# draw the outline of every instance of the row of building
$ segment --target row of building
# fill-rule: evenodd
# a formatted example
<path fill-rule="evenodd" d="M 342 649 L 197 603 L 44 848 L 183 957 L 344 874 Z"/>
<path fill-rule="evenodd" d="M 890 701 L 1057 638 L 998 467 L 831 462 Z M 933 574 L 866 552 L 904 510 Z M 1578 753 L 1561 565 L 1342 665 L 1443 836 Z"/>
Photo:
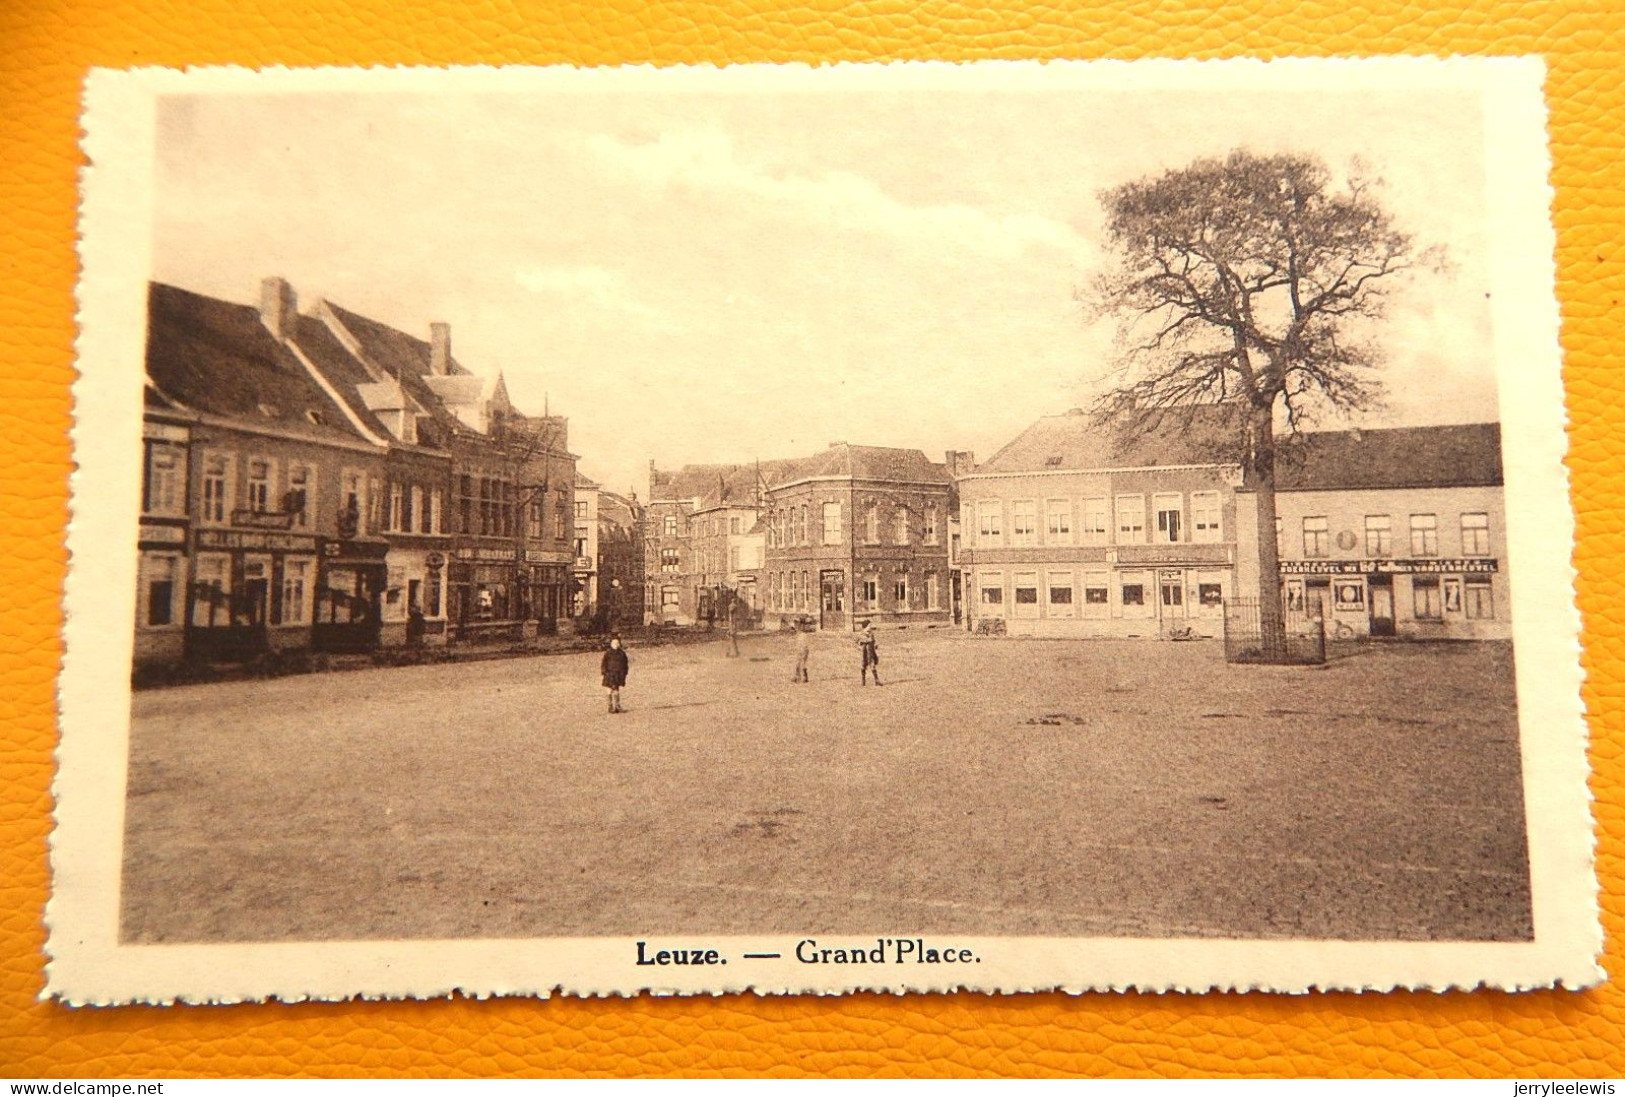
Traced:
<path fill-rule="evenodd" d="M 1018 635 L 1132 637 L 1221 635 L 1226 605 L 1258 596 L 1258 499 L 1238 463 L 1221 459 L 1226 425 L 1217 414 L 1172 415 L 1155 429 L 1114 435 L 1077 410 L 1041 419 L 980 465 L 969 453 L 949 452 L 940 464 L 913 450 L 836 444 L 809 458 L 651 472 L 644 536 L 648 619 L 682 624 L 724 616 L 730 607 L 839 630 L 865 619 L 881 626 L 959 627 Z M 1500 437 L 1496 423 L 1310 433 L 1283 442 L 1278 460 L 1275 528 L 1281 592 L 1289 623 L 1318 623 L 1333 637 L 1491 638 L 1510 635 Z"/>
<path fill-rule="evenodd" d="M 500 375 L 488 384 L 454 359 L 448 326 L 430 323 L 425 340 L 320 299 L 303 311 L 285 280 L 266 279 L 257 308 L 155 284 L 150 288 L 136 642 L 137 662 L 243 658 L 281 648 L 347 651 L 554 630 L 570 619 L 603 625 L 786 622 L 843 630 L 858 622 L 1055 636 L 1217 635 L 1227 604 L 1258 590 L 1258 505 L 1238 464 L 1215 458 L 1217 422 L 1206 414 L 1119 436 L 1078 411 L 1039 420 L 983 463 L 954 450 L 936 462 L 919 450 L 836 443 L 806 457 L 650 471 L 647 498 L 610 492 L 579 473 L 564 417 L 515 409 Z M 1339 635 L 1500 637 L 1510 633 L 1499 429 L 1493 424 L 1303 434 L 1283 445 L 1277 475 L 1278 577 L 1287 611 Z"/>
<path fill-rule="evenodd" d="M 612 580 L 641 591 L 641 555 L 628 551 L 638 524 L 633 503 L 579 477 L 564 416 L 526 415 L 513 406 L 501 376 L 488 384 L 455 360 L 447 325 L 431 324 L 424 340 L 321 299 L 303 311 L 284 279 L 266 279 L 258 307 L 227 302 L 156 283 L 149 290 L 135 659 L 139 664 L 194 659 L 236 660 L 283 648 L 354 651 L 410 642 L 437 643 L 555 627 L 596 600 L 601 544 Z"/>

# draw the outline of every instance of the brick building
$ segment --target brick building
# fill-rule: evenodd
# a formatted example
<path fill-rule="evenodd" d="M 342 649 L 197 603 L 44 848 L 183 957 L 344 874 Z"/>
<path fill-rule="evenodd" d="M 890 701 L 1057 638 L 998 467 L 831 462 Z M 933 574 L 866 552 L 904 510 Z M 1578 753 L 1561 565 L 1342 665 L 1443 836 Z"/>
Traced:
<path fill-rule="evenodd" d="M 1414 638 L 1486 638 L 1511 636 L 1510 597 L 1506 572 L 1506 526 L 1499 425 L 1481 424 L 1309 433 L 1283 445 L 1277 468 L 1277 532 L 1283 598 L 1288 614 L 1321 619 L 1331 636 L 1398 636 Z M 1257 590 L 1257 552 L 1243 548 L 1238 575 L 1244 590 Z M 1242 543 L 1256 544 L 1256 519 L 1252 505 L 1240 507 Z"/>
<path fill-rule="evenodd" d="M 864 619 L 882 626 L 937 625 L 952 621 L 949 524 L 955 487 L 947 465 L 934 463 L 919 450 L 837 444 L 812 457 L 781 463 L 767 475 L 765 495 L 765 545 L 761 576 L 763 606 L 768 618 L 809 618 L 825 629 L 848 629 Z"/>
<path fill-rule="evenodd" d="M 1205 413 L 1149 434 L 1116 435 L 1077 410 L 1040 419 L 986 462 L 960 477 L 960 563 L 966 589 L 967 626 L 974 629 L 993 622 L 1014 635 L 1154 636 L 1183 632 L 1209 636 L 1222 634 L 1224 602 L 1237 588 L 1238 535 L 1235 490 L 1240 481 L 1239 466 L 1215 460 L 1214 429 Z"/>
<path fill-rule="evenodd" d="M 535 618 L 549 627 L 566 611 L 574 464 L 561 417 L 527 417 L 514 410 L 499 379 L 490 388 L 451 359 L 448 328 L 434 324 L 426 342 L 321 301 L 304 314 L 286 281 L 266 279 L 258 307 L 226 302 L 155 283 L 150 290 L 135 659 L 137 664 L 192 659 L 241 660 L 274 649 L 369 650 L 380 645 L 473 638 L 487 626 L 520 628 Z"/>

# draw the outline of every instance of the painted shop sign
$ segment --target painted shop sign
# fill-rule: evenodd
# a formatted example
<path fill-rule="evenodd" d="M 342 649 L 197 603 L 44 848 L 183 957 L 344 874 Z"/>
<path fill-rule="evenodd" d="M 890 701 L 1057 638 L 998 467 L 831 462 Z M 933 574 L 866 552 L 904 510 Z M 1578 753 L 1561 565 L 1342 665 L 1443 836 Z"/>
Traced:
<path fill-rule="evenodd" d="M 138 539 L 141 544 L 151 543 L 166 545 L 185 545 L 187 532 L 185 526 L 158 525 L 142 523 L 139 528 Z"/>
<path fill-rule="evenodd" d="M 1314 560 L 1280 560 L 1279 571 L 1283 574 L 1326 575 L 1406 574 L 1485 574 L 1498 572 L 1498 560 L 1490 558 L 1428 558 L 1422 559 Z"/>
<path fill-rule="evenodd" d="M 234 509 L 231 515 L 232 525 L 237 526 L 270 530 L 286 530 L 291 527 L 293 514 L 284 512 L 258 511 L 247 509 Z"/>
<path fill-rule="evenodd" d="M 210 549 L 315 552 L 317 540 L 311 536 L 259 531 L 214 529 L 201 529 L 196 532 L 196 546 L 199 550 Z"/>
<path fill-rule="evenodd" d="M 455 554 L 458 559 L 492 562 L 504 562 L 511 563 L 517 561 L 517 551 L 512 548 L 475 548 L 466 546 L 455 549 Z"/>

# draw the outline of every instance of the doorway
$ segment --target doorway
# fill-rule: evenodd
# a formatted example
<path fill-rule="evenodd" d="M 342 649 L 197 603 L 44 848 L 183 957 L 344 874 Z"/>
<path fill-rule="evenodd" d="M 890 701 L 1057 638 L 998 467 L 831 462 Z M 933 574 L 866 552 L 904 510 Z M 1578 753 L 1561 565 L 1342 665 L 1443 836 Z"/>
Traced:
<path fill-rule="evenodd" d="M 837 630 L 846 628 L 846 616 L 844 606 L 845 580 L 845 571 L 839 569 L 822 571 L 820 575 L 821 586 L 820 605 L 820 621 L 819 626 L 821 630 Z"/>
<path fill-rule="evenodd" d="M 1371 575 L 1368 580 L 1369 588 L 1370 635 L 1391 637 L 1396 635 L 1394 609 L 1393 579 L 1391 575 Z"/>

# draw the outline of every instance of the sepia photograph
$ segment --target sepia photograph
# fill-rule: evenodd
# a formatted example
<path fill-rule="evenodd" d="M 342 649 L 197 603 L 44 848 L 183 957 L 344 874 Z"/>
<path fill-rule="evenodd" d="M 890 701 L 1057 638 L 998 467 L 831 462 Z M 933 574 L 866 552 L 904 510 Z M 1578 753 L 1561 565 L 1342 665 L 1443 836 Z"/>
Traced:
<path fill-rule="evenodd" d="M 106 877 L 104 949 L 157 964 L 177 946 L 280 946 L 321 967 L 326 948 L 548 941 L 584 962 L 504 969 L 494 952 L 452 986 L 486 992 L 1192 985 L 1207 945 L 1310 947 L 1211 977 L 1215 986 L 1548 984 L 1596 970 L 1589 846 L 1548 222 L 1538 163 L 1507 219 L 1509 183 L 1540 124 L 1507 127 L 1492 64 L 866 67 L 818 71 L 491 74 L 155 75 L 122 116 L 132 159 L 90 157 L 134 198 L 85 209 L 86 286 L 103 270 L 106 359 L 82 352 L 79 445 L 110 453 L 76 480 L 74 572 L 111 560 L 94 684 L 70 637 L 69 668 L 97 698 Z M 215 990 L 195 956 L 180 975 L 101 994 L 216 999 L 300 991 L 274 980 Z M 402 987 L 349 959 L 349 992 L 434 993 L 442 982 Z M 1152 974 L 1091 976 L 1120 943 Z M 1352 969 L 1308 962 L 1323 946 L 1354 947 Z M 96 259 L 99 224 L 125 241 L 117 264 Z"/>

